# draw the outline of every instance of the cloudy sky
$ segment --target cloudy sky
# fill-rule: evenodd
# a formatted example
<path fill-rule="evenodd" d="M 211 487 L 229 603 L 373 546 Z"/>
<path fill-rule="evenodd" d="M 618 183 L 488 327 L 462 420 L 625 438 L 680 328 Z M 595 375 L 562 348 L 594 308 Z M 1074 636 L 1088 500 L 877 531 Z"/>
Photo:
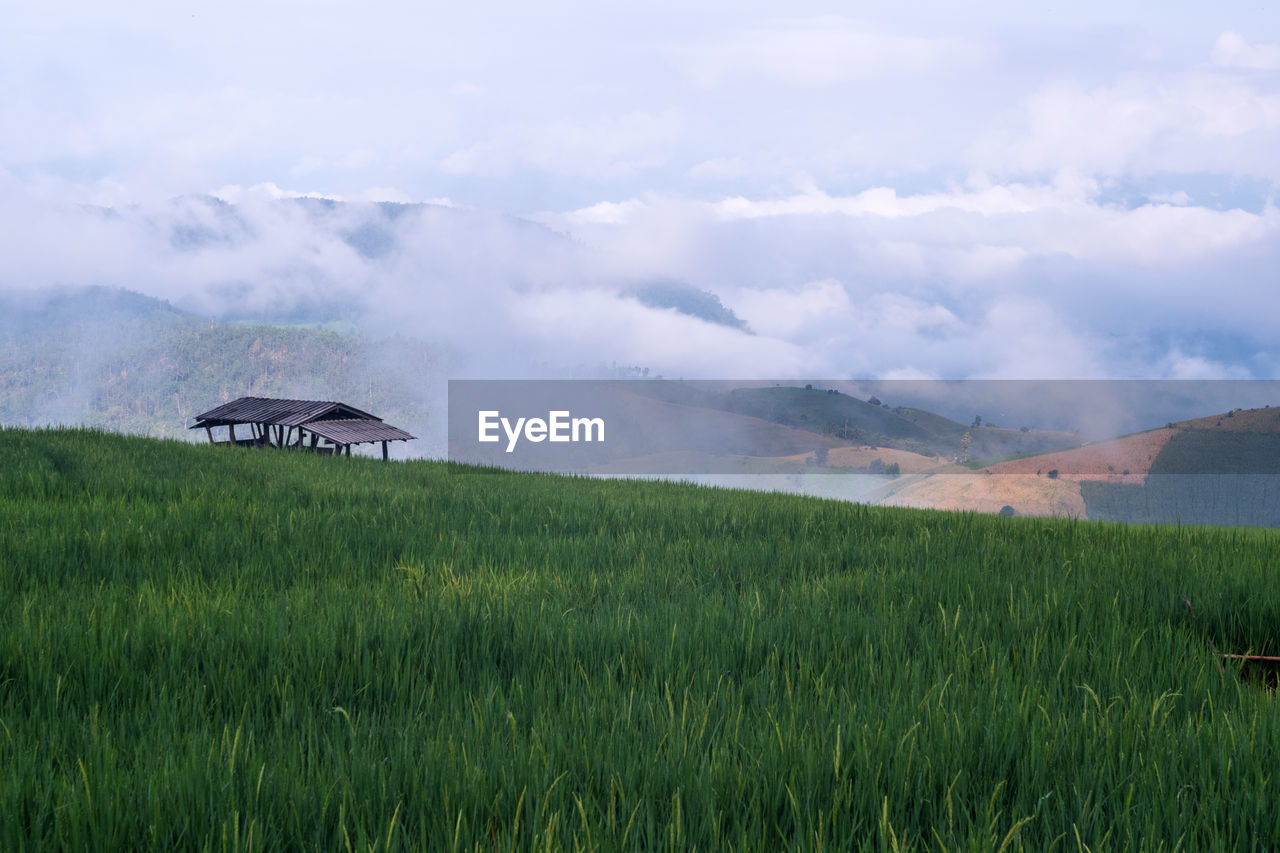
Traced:
<path fill-rule="evenodd" d="M 1049 10 L 1017 2 L 864 4 L 763 3 L 236 3 L 3 3 L 0 64 L 0 249 L 9 260 L 0 287 L 111 282 L 208 310 L 230 276 L 255 290 L 349 286 L 351 295 L 370 294 L 368 320 L 428 336 L 505 339 L 527 359 L 568 364 L 620 362 L 683 375 L 871 377 L 1280 377 L 1280 10 L 1267 3 L 1062 3 Z M 315 236 L 266 201 L 299 192 L 352 200 L 430 201 L 470 216 L 443 227 L 436 218 L 397 225 L 395 256 L 371 261 Z M 81 204 L 171 211 L 172 199 L 205 192 L 239 205 L 256 238 L 176 258 L 140 231 L 110 234 L 78 217 Z M 734 330 L 638 303 L 627 292 L 647 280 L 674 280 L 714 293 L 750 327 Z M 502 221 L 501 215 L 537 222 L 544 240 Z M 308 278 L 279 272 L 305 262 L 324 270 Z"/>

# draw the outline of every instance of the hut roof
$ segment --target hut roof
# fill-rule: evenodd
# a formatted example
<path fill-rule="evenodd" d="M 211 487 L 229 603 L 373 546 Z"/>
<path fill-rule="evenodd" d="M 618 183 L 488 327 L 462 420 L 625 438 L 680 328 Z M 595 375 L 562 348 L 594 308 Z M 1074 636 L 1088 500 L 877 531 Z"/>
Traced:
<path fill-rule="evenodd" d="M 345 445 L 415 439 L 408 432 L 387 424 L 376 416 L 337 401 L 318 401 L 253 397 L 241 397 L 198 415 L 192 429 L 243 424 L 261 424 L 272 426 L 304 429 L 337 445 Z M 283 444 L 284 438 L 276 438 Z"/>
<path fill-rule="evenodd" d="M 196 422 L 191 429 L 232 424 L 255 423 L 294 427 L 319 421 L 358 419 L 380 422 L 380 418 L 341 402 L 300 400 L 256 397 L 241 397 L 196 416 Z"/>
<path fill-rule="evenodd" d="M 411 440 L 416 438 L 405 431 L 375 419 L 351 418 L 310 422 L 300 425 L 305 429 L 339 445 L 368 443 L 381 441 L 402 440 Z"/>

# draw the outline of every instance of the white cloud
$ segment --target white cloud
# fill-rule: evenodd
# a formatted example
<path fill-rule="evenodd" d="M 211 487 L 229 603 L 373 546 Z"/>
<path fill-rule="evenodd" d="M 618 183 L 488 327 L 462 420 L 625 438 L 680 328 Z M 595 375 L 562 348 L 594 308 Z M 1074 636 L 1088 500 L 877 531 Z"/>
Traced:
<path fill-rule="evenodd" d="M 1216 39 L 1213 50 L 1213 60 L 1220 66 L 1259 70 L 1272 70 L 1280 68 L 1280 46 L 1264 43 L 1250 44 L 1238 33 L 1231 31 L 1225 31 Z"/>
<path fill-rule="evenodd" d="M 751 174 L 753 167 L 744 157 L 718 157 L 702 161 L 690 168 L 689 175 L 695 179 L 706 180 L 724 180 L 745 178 Z"/>
<path fill-rule="evenodd" d="M 1041 300 L 1011 296 L 1000 299 L 988 309 L 981 325 L 972 332 L 970 340 L 977 349 L 970 357 L 974 370 L 966 375 L 972 378 L 1003 379 L 1071 379 L 1104 378 L 1108 375 L 1103 346 L 1075 328 L 1071 318 L 1063 315 Z"/>
<path fill-rule="evenodd" d="M 1195 204 L 1183 194 L 1132 207 L 1106 202 L 1099 182 L 1065 173 L 1049 184 L 996 184 L 981 176 L 947 190 L 912 194 L 881 188 L 842 197 L 811 187 L 788 197 L 700 202 L 651 194 L 551 220 L 577 237 L 613 279 L 673 278 L 711 289 L 762 337 L 784 340 L 828 356 L 842 375 L 878 376 L 908 370 L 947 376 L 1100 377 L 1112 368 L 1126 375 L 1152 375 L 1143 340 L 1163 328 L 1186 337 L 1234 328 L 1255 350 L 1280 331 L 1280 319 L 1255 307 L 1267 301 L 1280 253 L 1280 210 L 1216 210 Z"/>
<path fill-rule="evenodd" d="M 448 174 L 500 177 L 527 170 L 535 170 L 558 175 L 600 178 L 628 175 L 663 164 L 667 161 L 682 132 L 683 120 L 675 110 L 659 113 L 636 111 L 584 121 L 560 120 L 506 127 L 490 138 L 455 151 L 441 160 L 438 166 Z"/>
<path fill-rule="evenodd" d="M 977 190 L 958 189 L 947 192 L 900 196 L 893 187 L 874 187 L 852 196 L 833 197 L 815 187 L 793 196 L 761 201 L 738 197 L 727 199 L 715 205 L 716 214 L 726 219 L 747 219 L 759 217 L 832 214 L 892 218 L 919 216 L 941 210 L 953 210 L 984 215 L 1027 213 L 1038 209 L 1059 206 L 1065 201 L 1075 201 L 1086 193 L 1097 191 L 1094 183 L 1064 182 L 1054 186 L 1017 184 L 989 185 Z"/>
<path fill-rule="evenodd" d="M 370 187 L 349 196 L 352 200 L 371 202 L 388 202 L 404 204 L 415 201 L 410 195 L 393 187 Z"/>
<path fill-rule="evenodd" d="M 673 311 L 647 307 L 636 301 L 598 290 L 556 289 L 514 294 L 507 315 L 519 318 L 520 333 L 539 357 L 561 363 L 580 363 L 583 352 L 606 353 L 620 364 L 648 366 L 654 374 L 687 378 L 778 378 L 822 374 L 834 368 L 821 351 L 782 339 L 751 335 L 735 329 L 708 323 Z"/>
<path fill-rule="evenodd" d="M 32 6 L 0 38 L 0 90 L 7 94 L 0 146 L 0 286 L 36 287 L 53 282 L 119 284 L 210 312 L 338 303 L 377 326 L 451 344 L 494 376 L 531 365 L 638 363 L 669 375 L 1074 376 L 1121 370 L 1134 375 L 1206 376 L 1275 369 L 1280 316 L 1271 310 L 1280 260 L 1280 212 L 1260 200 L 1280 186 L 1280 60 L 1273 13 L 1234 9 L 1229 32 L 1216 6 L 1166 16 L 1104 8 L 978 10 L 875 8 L 866 22 L 831 16 L 772 21 L 770 8 L 741 4 L 681 7 L 676 18 L 640 6 L 602 10 L 585 3 L 491 16 L 460 7 L 420 13 L 320 8 L 300 31 L 288 12 L 246 5 L 191 16 L 164 5 L 109 13 L 88 8 L 69 25 Z M 620 296 L 650 279 L 672 279 L 714 292 L 757 333 L 751 336 Z M 365 202 L 426 198 L 435 206 L 385 220 L 387 254 L 369 257 L 344 240 L 381 213 Z M 176 250 L 165 224 L 214 233 L 234 218 L 244 220 L 232 239 Z M 209 187 L 236 207 L 233 217 L 199 200 L 171 198 Z M 510 217 L 535 204 L 551 210 L 537 227 Z M 280 201 L 306 197 L 351 201 L 343 210 Z M 84 203 L 117 206 L 115 219 L 73 209 Z"/>
<path fill-rule="evenodd" d="M 621 202 L 601 202 L 569 213 L 565 217 L 569 222 L 580 225 L 596 224 L 611 225 L 622 225 L 635 213 L 644 207 L 644 202 L 637 199 L 631 199 Z"/>
<path fill-rule="evenodd" d="M 874 243 L 871 250 L 896 266 L 922 274 L 933 272 L 970 280 L 1007 274 L 1038 256 L 1065 255 L 1079 260 L 1160 265 L 1182 263 L 1280 237 L 1280 212 L 1269 207 L 1258 213 L 1237 209 L 1218 210 L 1192 205 L 1184 192 L 1152 197 L 1152 203 L 1132 208 L 1102 202 L 1098 182 L 1063 173 L 1052 184 L 993 184 L 981 178 L 943 192 L 900 195 L 890 187 L 876 187 L 848 196 L 834 196 L 815 188 L 781 198 L 753 199 L 740 196 L 703 204 L 655 196 L 601 204 L 549 219 L 573 230 L 602 225 L 631 227 L 649 235 L 661 223 L 689 230 L 717 221 L 798 220 L 821 217 L 851 220 L 848 227 Z"/>
<path fill-rule="evenodd" d="M 1280 180 L 1280 161 L 1272 153 L 1280 148 L 1280 94 L 1227 76 L 1201 74 L 1164 78 L 1133 78 L 1088 88 L 1073 80 L 1042 86 L 1026 100 L 1018 121 L 975 141 L 971 152 L 976 162 L 994 173 L 1017 174 L 1067 169 L 1088 174 L 1149 175 L 1164 172 L 1222 172 L 1252 174 Z"/>
<path fill-rule="evenodd" d="M 891 76 L 928 74 L 959 65 L 970 65 L 980 60 L 983 52 L 974 44 L 952 37 L 933 38 L 895 35 L 873 31 L 859 22 L 839 17 L 829 16 L 742 30 L 727 39 L 683 49 L 680 55 L 696 82 L 703 86 L 717 86 L 740 80 L 764 80 L 800 87 L 821 87 Z"/>
<path fill-rule="evenodd" d="M 1185 206 L 1189 204 L 1191 199 L 1188 193 L 1183 190 L 1178 190 L 1173 192 L 1163 193 L 1149 193 L 1147 196 L 1148 201 L 1153 204 L 1167 204 L 1177 206 Z"/>
<path fill-rule="evenodd" d="M 935 371 L 926 371 L 910 365 L 904 367 L 886 370 L 881 378 L 886 381 L 933 381 L 943 378 Z"/>
<path fill-rule="evenodd" d="M 338 200 L 338 196 L 311 191 L 300 191 L 282 188 L 271 182 L 264 182 L 249 187 L 233 184 L 225 185 L 209 193 L 214 197 L 231 204 L 238 204 L 253 197 L 272 199 L 295 198 L 309 198 Z"/>
<path fill-rule="evenodd" d="M 1157 368 L 1162 378 L 1177 380 L 1203 380 L 1246 379 L 1251 378 L 1248 370 L 1238 365 L 1229 365 L 1200 356 L 1186 354 L 1179 348 L 1175 347 L 1162 359 Z"/>
<path fill-rule="evenodd" d="M 734 310 L 755 331 L 764 336 L 792 338 L 810 329 L 815 322 L 834 316 L 843 318 L 849 314 L 851 307 L 849 295 L 839 282 L 831 280 L 806 284 L 795 290 L 782 288 L 762 289 L 742 289 L 733 294 L 731 301 Z"/>
<path fill-rule="evenodd" d="M 305 198 L 341 201 L 411 203 L 415 200 L 406 193 L 393 187 L 370 187 L 348 194 L 325 193 L 314 191 L 301 191 L 282 188 L 271 182 L 265 182 L 248 187 L 232 184 L 225 185 L 211 192 L 212 196 L 230 204 L 238 204 L 254 198 L 269 199 L 292 199 Z M 452 201 L 445 199 L 431 199 L 426 203 L 452 205 Z"/>

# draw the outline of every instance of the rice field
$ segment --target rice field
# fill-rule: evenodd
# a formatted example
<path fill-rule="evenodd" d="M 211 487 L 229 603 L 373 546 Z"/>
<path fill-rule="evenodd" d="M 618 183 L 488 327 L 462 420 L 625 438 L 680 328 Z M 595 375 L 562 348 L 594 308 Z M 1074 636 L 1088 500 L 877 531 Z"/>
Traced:
<path fill-rule="evenodd" d="M 1280 707 L 1216 652 L 1280 653 L 1277 530 L 1140 526 L 895 509 L 657 482 L 605 481 L 189 445 L 74 430 L 0 430 L 0 849 L 413 849 L 1200 850 L 1280 847 Z"/>

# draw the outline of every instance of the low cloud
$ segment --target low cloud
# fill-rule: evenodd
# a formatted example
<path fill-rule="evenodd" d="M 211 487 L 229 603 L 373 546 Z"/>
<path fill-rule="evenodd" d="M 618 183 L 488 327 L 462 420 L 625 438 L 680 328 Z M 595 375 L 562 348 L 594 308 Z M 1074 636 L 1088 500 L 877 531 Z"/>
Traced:
<path fill-rule="evenodd" d="M 1280 319 L 1267 311 L 1280 254 L 1280 213 L 1270 205 L 1259 211 L 1210 209 L 1193 203 L 1122 206 L 1104 201 L 1098 182 L 1063 175 L 1051 183 L 1002 183 L 980 176 L 944 190 L 910 194 L 882 187 L 842 196 L 811 186 L 791 196 L 698 201 L 654 194 L 597 204 L 536 222 L 472 208 L 343 201 L 270 185 L 222 188 L 218 198 L 191 195 L 157 204 L 107 209 L 49 202 L 12 177 L 0 211 L 8 259 L 0 283 L 6 289 L 105 284 L 136 290 L 211 316 L 233 319 L 345 319 L 378 334 L 406 334 L 449 350 L 457 376 L 572 375 L 632 366 L 683 378 L 878 377 L 882 376 L 1072 378 L 1116 376 L 1269 375 L 1277 365 L 1270 342 L 1280 337 Z M 746 323 L 749 333 L 636 300 L 636 288 L 657 280 L 712 294 Z"/>
<path fill-rule="evenodd" d="M 1066 170 L 1084 174 L 1153 175 L 1165 172 L 1201 172 L 1244 173 L 1280 180 L 1280 162 L 1270 153 L 1280 147 L 1280 95 L 1249 80 L 1219 74 L 1189 73 L 1170 78 L 1132 76 L 1102 85 L 1087 86 L 1075 81 L 1049 83 L 1035 90 L 1001 128 L 975 140 L 971 148 L 971 161 L 995 174 L 1030 174 Z"/>
<path fill-rule="evenodd" d="M 1162 378 L 1181 380 L 1235 380 L 1251 378 L 1250 371 L 1242 366 L 1222 363 L 1202 356 L 1184 353 L 1179 347 L 1175 347 L 1160 361 L 1159 368 Z"/>
<path fill-rule="evenodd" d="M 1237 336 L 1238 346 L 1217 358 L 1251 360 L 1243 369 L 1266 372 L 1271 361 L 1257 356 L 1280 331 L 1280 321 L 1255 309 L 1269 298 L 1267 265 L 1280 262 L 1280 212 L 1269 205 L 1258 211 L 1210 209 L 1184 199 L 1127 206 L 1105 201 L 1100 183 L 1064 175 L 1050 184 L 996 184 L 982 177 L 940 193 L 900 194 L 887 187 L 839 197 L 812 187 L 795 195 L 769 199 L 735 198 L 710 203 L 650 195 L 597 208 L 550 219 L 574 235 L 616 274 L 633 262 L 648 272 L 693 282 L 714 291 L 761 336 L 780 338 L 819 354 L 842 375 L 911 375 L 1063 378 L 1176 375 L 1179 369 L 1163 353 L 1204 336 Z"/>

